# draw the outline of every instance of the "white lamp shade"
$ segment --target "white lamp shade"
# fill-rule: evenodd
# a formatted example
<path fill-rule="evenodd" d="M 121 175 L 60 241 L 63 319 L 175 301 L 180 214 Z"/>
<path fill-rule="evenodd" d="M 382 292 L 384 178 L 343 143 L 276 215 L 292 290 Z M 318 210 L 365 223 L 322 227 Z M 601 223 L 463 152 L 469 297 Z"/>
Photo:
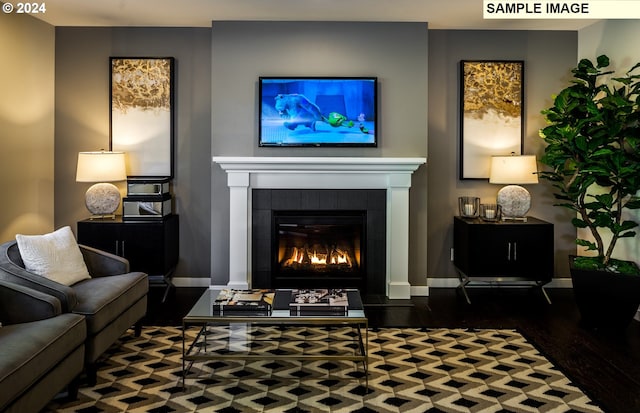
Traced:
<path fill-rule="evenodd" d="M 536 157 L 533 155 L 509 155 L 505 156 L 492 156 L 489 182 L 495 184 L 538 184 L 538 179 Z"/>
<path fill-rule="evenodd" d="M 78 157 L 76 180 L 78 182 L 113 182 L 127 180 L 124 152 L 96 151 L 94 152 L 79 152 Z"/>

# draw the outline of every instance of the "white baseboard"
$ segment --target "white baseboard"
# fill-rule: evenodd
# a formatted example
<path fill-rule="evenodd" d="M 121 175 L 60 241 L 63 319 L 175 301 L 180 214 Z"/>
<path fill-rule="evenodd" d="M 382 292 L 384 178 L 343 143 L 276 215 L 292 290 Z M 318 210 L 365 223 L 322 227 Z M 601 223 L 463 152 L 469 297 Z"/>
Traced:
<path fill-rule="evenodd" d="M 434 288 L 456 288 L 460 283 L 457 278 L 427 278 L 427 286 Z"/>
<path fill-rule="evenodd" d="M 429 286 L 411 286 L 410 288 L 410 292 L 411 296 L 429 296 Z"/>
<path fill-rule="evenodd" d="M 176 277 L 172 280 L 175 287 L 209 287 L 211 283 L 211 278 L 200 278 Z"/>
<path fill-rule="evenodd" d="M 573 288 L 571 278 L 554 278 L 550 283 L 545 286 L 545 287 L 550 288 Z"/>

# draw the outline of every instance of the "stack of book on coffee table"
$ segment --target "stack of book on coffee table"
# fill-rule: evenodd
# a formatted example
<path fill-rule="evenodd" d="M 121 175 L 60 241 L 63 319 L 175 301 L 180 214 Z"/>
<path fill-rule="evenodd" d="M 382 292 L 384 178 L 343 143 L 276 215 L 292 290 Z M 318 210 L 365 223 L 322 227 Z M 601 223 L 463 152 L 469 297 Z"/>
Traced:
<path fill-rule="evenodd" d="M 242 290 L 226 289 L 221 291 L 214 302 L 213 307 L 214 314 L 227 315 L 270 315 L 271 313 L 274 296 L 274 291 L 262 289 Z"/>
<path fill-rule="evenodd" d="M 223 316 L 271 316 L 273 310 L 288 310 L 290 316 L 346 316 L 350 309 L 361 310 L 362 304 L 357 290 L 343 289 L 280 289 L 276 290 L 262 289 L 239 290 L 231 289 L 225 289 L 220 291 L 213 303 L 213 314 Z"/>
<path fill-rule="evenodd" d="M 349 303 L 346 290 L 340 289 L 296 289 L 291 291 L 291 297 L 289 307 L 292 315 L 346 315 L 349 307 Z"/>

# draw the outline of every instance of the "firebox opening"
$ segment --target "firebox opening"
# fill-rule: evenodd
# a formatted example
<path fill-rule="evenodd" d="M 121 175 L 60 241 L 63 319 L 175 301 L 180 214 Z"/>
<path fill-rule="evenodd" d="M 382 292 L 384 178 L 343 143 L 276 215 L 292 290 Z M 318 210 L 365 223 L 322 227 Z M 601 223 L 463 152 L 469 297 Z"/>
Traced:
<path fill-rule="evenodd" d="M 273 280 L 275 285 L 282 288 L 313 288 L 346 288 L 351 287 L 362 288 L 364 284 L 364 250 L 366 211 L 333 211 L 329 212 L 275 211 L 274 216 L 274 247 Z"/>

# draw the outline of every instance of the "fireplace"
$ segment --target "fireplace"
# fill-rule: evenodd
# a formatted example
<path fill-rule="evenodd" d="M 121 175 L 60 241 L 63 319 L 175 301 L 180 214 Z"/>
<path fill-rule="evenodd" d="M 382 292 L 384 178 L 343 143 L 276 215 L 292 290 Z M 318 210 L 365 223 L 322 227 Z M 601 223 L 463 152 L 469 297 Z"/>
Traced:
<path fill-rule="evenodd" d="M 253 189 L 252 194 L 252 259 L 251 284 L 256 288 L 359 288 L 363 293 L 384 294 L 386 290 L 385 280 L 386 258 L 386 191 L 377 189 L 332 190 L 300 189 Z"/>
<path fill-rule="evenodd" d="M 273 254 L 271 277 L 271 285 L 276 288 L 353 288 L 366 289 L 366 211 L 275 211 L 273 215 L 273 244 L 272 248 Z"/>
<path fill-rule="evenodd" d="M 426 158 L 360 157 L 249 157 L 215 156 L 211 159 L 226 172 L 229 191 L 229 255 L 228 281 L 225 285 L 232 288 L 260 287 L 270 282 L 271 264 L 271 210 L 264 209 L 256 210 L 256 199 L 266 201 L 255 192 L 274 189 L 284 191 L 314 188 L 318 190 L 379 190 L 382 194 L 384 209 L 381 216 L 375 211 L 367 211 L 367 285 L 375 285 L 376 290 L 369 292 L 386 294 L 390 298 L 406 299 L 410 297 L 409 268 L 409 190 L 411 186 L 411 175 L 421 165 L 426 163 Z M 363 209 L 341 205 L 340 201 L 332 198 L 317 198 L 306 193 L 299 196 L 302 209 Z M 369 230 L 369 223 L 380 220 L 383 224 L 372 227 L 384 229 L 381 235 Z M 273 208 L 277 210 L 296 209 L 281 205 Z M 212 219 L 219 219 L 217 210 L 212 208 Z M 212 200 L 221 195 L 212 191 Z M 373 245 L 378 252 L 372 252 Z"/>

